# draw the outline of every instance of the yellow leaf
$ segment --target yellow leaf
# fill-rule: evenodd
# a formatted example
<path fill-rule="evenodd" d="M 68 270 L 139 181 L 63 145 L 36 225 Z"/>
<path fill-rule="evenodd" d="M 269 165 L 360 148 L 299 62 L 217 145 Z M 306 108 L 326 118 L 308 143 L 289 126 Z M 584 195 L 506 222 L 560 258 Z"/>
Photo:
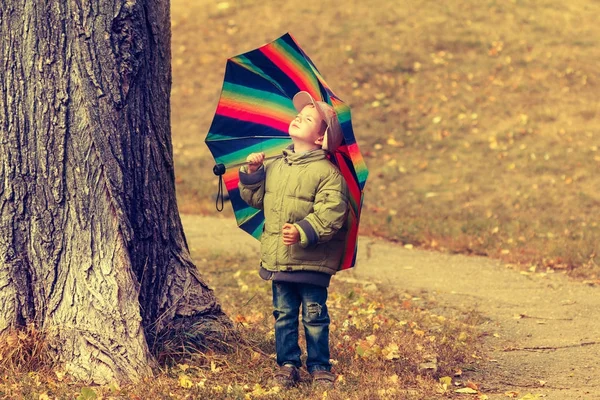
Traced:
<path fill-rule="evenodd" d="M 220 372 L 221 370 L 221 368 L 217 367 L 215 362 L 213 361 L 211 361 L 211 372 L 216 373 Z"/>
<path fill-rule="evenodd" d="M 179 364 L 177 365 L 181 371 L 185 372 L 186 370 L 190 368 L 191 367 L 187 364 Z"/>
<path fill-rule="evenodd" d="M 455 393 L 468 394 L 477 394 L 478 392 L 478 391 L 468 387 L 464 387 L 466 388 L 457 389 L 454 391 Z"/>
<path fill-rule="evenodd" d="M 375 335 L 371 335 L 367 337 L 366 340 L 369 345 L 372 346 L 374 345 L 376 340 L 376 336 Z"/>
<path fill-rule="evenodd" d="M 440 385 L 441 383 L 445 388 L 449 387 L 452 383 L 452 378 L 448 376 L 446 376 L 439 378 Z"/>
<path fill-rule="evenodd" d="M 66 373 L 65 371 L 55 371 L 55 375 L 56 375 L 58 381 L 61 382 L 64 380 Z"/>
<path fill-rule="evenodd" d="M 267 392 L 262 388 L 260 384 L 256 383 L 251 393 L 249 394 L 256 396 L 264 396 Z"/>
<path fill-rule="evenodd" d="M 398 345 L 393 343 L 391 343 L 383 349 L 382 348 L 382 353 L 387 360 L 391 360 L 398 359 L 400 358 L 399 349 Z"/>
<path fill-rule="evenodd" d="M 187 389 L 192 387 L 193 386 L 193 382 L 191 380 L 187 375 L 183 374 L 180 374 L 178 380 L 179 384 L 182 388 L 186 388 Z"/>
<path fill-rule="evenodd" d="M 393 137 L 391 137 L 387 139 L 387 144 L 392 147 L 404 147 L 404 142 L 397 142 L 395 138 Z"/>

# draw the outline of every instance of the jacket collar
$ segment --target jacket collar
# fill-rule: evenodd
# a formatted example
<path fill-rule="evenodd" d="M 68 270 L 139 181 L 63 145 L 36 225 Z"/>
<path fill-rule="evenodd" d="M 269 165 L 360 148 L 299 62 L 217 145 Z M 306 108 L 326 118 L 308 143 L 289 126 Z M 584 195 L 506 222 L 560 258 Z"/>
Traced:
<path fill-rule="evenodd" d="M 295 153 L 293 144 L 283 150 L 283 155 L 284 161 L 289 165 L 298 164 L 306 164 L 315 161 L 321 160 L 327 157 L 326 151 L 320 148 L 302 153 Z"/>

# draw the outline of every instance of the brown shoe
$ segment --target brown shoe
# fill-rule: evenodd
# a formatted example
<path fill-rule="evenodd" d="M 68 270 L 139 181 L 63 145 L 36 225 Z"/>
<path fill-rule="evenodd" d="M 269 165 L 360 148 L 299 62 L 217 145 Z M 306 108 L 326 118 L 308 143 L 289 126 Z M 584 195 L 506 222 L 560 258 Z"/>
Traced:
<path fill-rule="evenodd" d="M 298 370 L 295 366 L 291 365 L 284 365 L 279 368 L 276 372 L 271 382 L 272 386 L 279 386 L 285 388 L 290 388 L 296 385 L 300 379 L 300 375 Z"/>
<path fill-rule="evenodd" d="M 329 371 L 325 370 L 316 370 L 311 373 L 313 380 L 313 386 L 325 389 L 329 389 L 334 387 L 334 383 L 336 379 L 335 375 Z"/>

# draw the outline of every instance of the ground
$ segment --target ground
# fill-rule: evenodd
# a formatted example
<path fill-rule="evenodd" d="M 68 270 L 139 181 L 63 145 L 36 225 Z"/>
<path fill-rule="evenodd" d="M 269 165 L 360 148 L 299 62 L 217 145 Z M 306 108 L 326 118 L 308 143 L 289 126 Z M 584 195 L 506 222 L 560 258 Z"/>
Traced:
<path fill-rule="evenodd" d="M 367 236 L 360 238 L 357 265 L 353 270 L 339 273 L 334 279 L 356 279 L 408 290 L 427 292 L 445 306 L 466 312 L 477 311 L 486 319 L 480 326 L 485 338 L 486 358 L 477 370 L 464 372 L 463 378 L 477 382 L 481 391 L 491 399 L 506 399 L 514 393 L 515 398 L 521 398 L 529 394 L 534 398 L 569 400 L 582 399 L 600 399 L 600 383 L 597 378 L 600 371 L 600 360 L 597 356 L 600 345 L 600 300 L 597 287 L 573 280 L 560 273 L 548 273 L 537 271 L 523 272 L 499 261 L 480 257 L 445 254 L 408 248 L 391 242 Z M 191 215 L 182 215 L 186 238 L 193 252 L 198 248 L 258 255 L 259 243 L 236 227 L 232 218 Z"/>

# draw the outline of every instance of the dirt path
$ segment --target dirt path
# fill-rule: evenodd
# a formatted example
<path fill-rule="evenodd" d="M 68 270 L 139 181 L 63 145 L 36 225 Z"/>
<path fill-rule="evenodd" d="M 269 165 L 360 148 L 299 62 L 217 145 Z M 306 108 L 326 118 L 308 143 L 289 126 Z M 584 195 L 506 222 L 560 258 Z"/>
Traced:
<path fill-rule="evenodd" d="M 533 273 L 526 275 L 487 258 L 449 255 L 406 248 L 374 238 L 360 237 L 357 266 L 352 273 L 356 277 L 401 288 L 408 291 L 425 290 L 450 307 L 459 310 L 476 310 L 491 321 L 486 330 L 489 334 L 486 343 L 491 361 L 481 370 L 471 373 L 471 380 L 481 383 L 483 391 L 491 399 L 507 399 L 506 391 L 516 391 L 519 399 L 529 393 L 559 400 L 600 399 L 600 289 L 569 280 L 560 273 L 548 274 Z M 236 243 L 235 252 L 258 252 L 258 242 L 237 228 L 231 218 L 223 218 L 183 215 L 182 219 L 190 248 L 209 248 L 213 251 L 232 251 L 231 242 Z"/>

